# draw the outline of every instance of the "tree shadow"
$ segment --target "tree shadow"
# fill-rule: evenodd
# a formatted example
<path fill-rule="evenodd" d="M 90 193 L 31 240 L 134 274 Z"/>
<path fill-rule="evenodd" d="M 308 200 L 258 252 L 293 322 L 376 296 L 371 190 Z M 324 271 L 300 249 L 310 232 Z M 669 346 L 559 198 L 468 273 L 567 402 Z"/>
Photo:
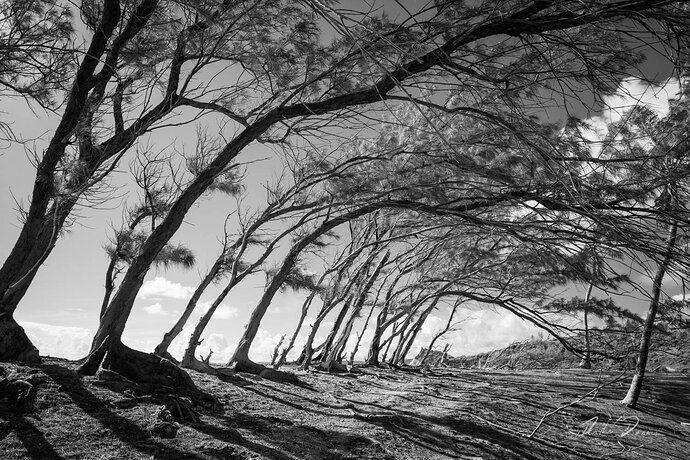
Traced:
<path fill-rule="evenodd" d="M 328 459 L 339 460 L 368 458 L 373 459 L 394 460 L 395 458 L 378 443 L 364 436 L 333 430 L 322 429 L 306 425 L 297 424 L 289 420 L 274 416 L 266 416 L 242 413 L 237 413 L 222 417 L 223 428 L 210 425 L 193 427 L 199 431 L 221 441 L 237 444 L 250 449 L 273 460 L 284 460 L 296 458 L 311 459 Z M 259 442 L 251 441 L 239 433 L 239 429 L 248 431 L 252 437 L 258 438 Z"/>
<path fill-rule="evenodd" d="M 107 404 L 85 388 L 81 379 L 75 372 L 53 364 L 44 364 L 37 366 L 57 384 L 62 386 L 66 395 L 83 411 L 91 417 L 97 420 L 108 429 L 117 438 L 137 451 L 160 458 L 191 459 L 198 459 L 203 458 L 192 452 L 179 450 L 154 439 L 146 429 L 112 411 Z"/>
<path fill-rule="evenodd" d="M 26 455 L 30 458 L 36 460 L 43 460 L 64 459 L 46 439 L 44 434 L 33 425 L 27 418 L 20 414 L 14 414 L 0 410 L 0 418 L 8 422 L 8 425 L 4 425 L 0 427 L 0 440 L 4 439 L 9 433 L 14 432 L 22 444 L 26 451 Z"/>

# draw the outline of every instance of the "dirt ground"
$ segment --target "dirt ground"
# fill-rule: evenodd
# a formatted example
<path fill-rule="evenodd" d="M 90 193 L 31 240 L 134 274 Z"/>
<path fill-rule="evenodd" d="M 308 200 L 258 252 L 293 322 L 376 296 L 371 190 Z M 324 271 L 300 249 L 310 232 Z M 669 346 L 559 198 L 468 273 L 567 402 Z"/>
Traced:
<path fill-rule="evenodd" d="M 583 458 L 690 459 L 690 379 L 687 374 L 650 374 L 638 410 L 627 409 L 616 402 L 624 396 L 629 379 L 592 371 L 575 370 L 515 372 L 435 369 L 427 374 L 367 368 L 360 374 L 297 373 L 300 384 L 279 383 L 244 374 L 220 379 L 192 372 L 197 385 L 218 396 L 226 404 L 223 413 L 202 412 L 201 422 L 183 425 L 174 439 L 155 438 L 147 429 L 158 406 L 152 403 L 137 403 L 130 396 L 99 387 L 93 378 L 79 379 L 71 362 L 48 358 L 36 368 L 1 363 L 7 372 L 42 380 L 35 414 L 13 414 L 0 405 L 0 459 L 149 459 L 446 459 L 578 459 Z M 595 390 L 601 383 L 616 382 Z"/>

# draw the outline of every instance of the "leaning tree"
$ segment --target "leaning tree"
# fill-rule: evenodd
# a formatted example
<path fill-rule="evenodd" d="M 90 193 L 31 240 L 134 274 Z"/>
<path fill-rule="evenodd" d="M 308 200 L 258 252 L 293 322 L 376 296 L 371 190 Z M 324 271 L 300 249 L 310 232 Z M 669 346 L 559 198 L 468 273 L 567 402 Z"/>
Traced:
<path fill-rule="evenodd" d="M 17 356 L 31 346 L 11 317 L 37 268 L 50 251 L 60 227 L 85 191 L 102 180 L 113 164 L 138 137 L 181 106 L 226 117 L 235 129 L 228 142 L 205 161 L 181 190 L 167 215 L 151 233 L 130 265 L 103 316 L 95 338 L 96 347 L 81 370 L 92 373 L 108 354 L 107 365 L 126 362 L 131 376 L 140 379 L 143 373 L 134 371 L 145 358 L 128 352 L 120 339 L 139 289 L 156 256 L 181 225 L 188 210 L 252 142 L 289 142 L 296 137 L 331 135 L 335 129 L 360 127 L 392 104 L 406 105 L 428 117 L 462 115 L 516 136 L 533 148 L 535 167 L 549 167 L 560 158 L 550 143 L 538 143 L 516 121 L 530 115 L 534 105 L 549 99 L 563 81 L 572 81 L 595 93 L 612 92 L 628 67 L 637 63 L 640 55 L 624 37 L 636 32 L 622 29 L 630 19 L 658 32 L 685 20 L 684 11 L 671 2 L 661 0 L 532 2 L 528 4 L 516 1 L 466 3 L 440 2 L 432 11 L 395 21 L 369 13 L 346 17 L 329 5 L 315 1 L 295 2 L 265 1 L 189 5 L 147 0 L 121 8 L 119 2 L 110 0 L 83 13 L 94 34 L 75 74 L 58 126 L 39 164 L 31 201 L 18 241 L 0 271 L 0 291 L 4 333 L 16 335 L 11 351 L 0 350 L 2 357 Z M 436 199 L 450 198 L 443 210 L 459 215 L 508 200 L 538 200 L 544 193 L 542 182 L 509 184 L 497 172 L 475 182 L 474 187 L 503 181 L 503 187 L 491 187 L 479 196 L 466 194 L 462 204 L 441 193 Z M 541 201 L 555 208 L 570 200 L 564 181 L 559 181 L 564 190 Z M 474 168 L 465 154 L 456 165 L 468 169 Z M 421 94 L 451 94 L 439 107 L 438 99 Z M 427 126 L 438 134 L 445 131 L 437 122 Z M 99 122 L 106 116 L 113 121 L 103 129 Z M 324 45 L 321 37 L 338 36 Z M 429 205 L 424 198 L 421 210 Z"/>

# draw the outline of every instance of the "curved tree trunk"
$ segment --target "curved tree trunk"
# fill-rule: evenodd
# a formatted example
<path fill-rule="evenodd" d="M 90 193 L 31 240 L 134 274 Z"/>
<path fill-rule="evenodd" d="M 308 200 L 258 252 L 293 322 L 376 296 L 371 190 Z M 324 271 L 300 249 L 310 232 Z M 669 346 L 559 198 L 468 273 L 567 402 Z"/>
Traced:
<path fill-rule="evenodd" d="M 21 255 L 23 262 L 10 281 L 15 280 L 5 284 L 6 288 L 0 297 L 0 316 L 2 324 L 1 328 L 7 335 L 0 342 L 0 360 L 5 361 L 15 360 L 33 363 L 40 362 L 38 351 L 25 333 L 23 328 L 14 320 L 14 314 L 19 303 L 26 293 L 37 273 L 40 266 L 47 258 L 54 248 L 58 234 L 74 205 L 72 200 L 50 211 L 51 216 L 37 235 L 33 245 L 26 253 Z M 5 263 L 9 266 L 11 261 L 12 254 Z"/>
<path fill-rule="evenodd" d="M 198 301 L 205 290 L 215 278 L 223 265 L 222 259 L 218 258 L 209 270 L 195 290 L 192 296 L 188 302 L 181 316 L 169 331 L 165 333 L 161 341 L 156 347 L 154 351 L 157 355 L 165 357 L 169 356 L 168 348 L 175 339 L 182 331 L 188 320 L 196 307 Z"/>
<path fill-rule="evenodd" d="M 374 334 L 369 349 L 366 361 L 366 365 L 378 366 L 380 365 L 379 354 L 380 354 L 381 340 L 383 332 L 383 327 L 388 311 L 388 303 L 385 303 L 381 311 L 377 317 L 376 325 L 374 329 Z"/>
<path fill-rule="evenodd" d="M 287 345 L 283 348 L 277 361 L 275 364 L 275 368 L 279 368 L 286 362 L 288 354 L 291 350 L 293 348 L 308 312 L 310 306 L 318 291 L 313 290 L 304 302 L 302 308 L 298 323 Z M 323 281 L 323 277 L 319 280 L 319 284 Z"/>
<path fill-rule="evenodd" d="M 410 333 L 406 339 L 405 344 L 394 358 L 394 364 L 400 365 L 401 364 L 405 365 L 405 359 L 418 335 L 422 328 L 424 323 L 429 315 L 433 311 L 440 300 L 440 296 L 435 298 L 431 305 L 425 310 L 412 328 Z"/>
<path fill-rule="evenodd" d="M 380 205 L 374 203 L 363 206 L 338 217 L 331 218 L 323 223 L 317 228 L 294 244 L 284 259 L 281 267 L 271 280 L 259 302 L 253 312 L 237 347 L 230 361 L 229 365 L 239 370 L 243 369 L 249 372 L 256 372 L 261 366 L 254 363 L 249 359 L 249 351 L 258 331 L 261 322 L 276 293 L 284 283 L 302 251 L 321 236 L 340 225 L 379 209 Z"/>
<path fill-rule="evenodd" d="M 233 274 L 225 287 L 217 297 L 207 311 L 203 314 L 192 333 L 189 340 L 187 348 L 186 348 L 181 362 L 181 366 L 191 368 L 196 360 L 195 355 L 197 347 L 201 344 L 201 336 L 211 319 L 217 309 L 225 299 L 234 286 L 239 282 L 239 279 Z"/>
<path fill-rule="evenodd" d="M 444 328 L 436 334 L 433 337 L 421 360 L 420 365 L 424 365 L 433 349 L 434 346 L 437 340 L 449 331 L 453 323 L 452 322 L 458 308 L 462 302 L 459 298 L 454 304 Z"/>
<path fill-rule="evenodd" d="M 376 303 L 373 303 L 371 308 L 361 329 L 361 331 L 357 336 L 354 346 L 349 358 L 348 362 L 351 367 L 354 363 L 355 357 L 360 345 L 362 338 L 366 331 L 371 318 L 376 307 Z"/>
<path fill-rule="evenodd" d="M 671 260 L 677 239 L 678 225 L 677 221 L 674 221 L 671 226 L 667 240 L 666 253 L 658 268 L 653 281 L 653 289 L 641 339 L 635 371 L 630 387 L 625 397 L 621 402 L 629 407 L 635 408 L 640 395 L 648 358 L 650 345 L 660 298 L 663 280 Z"/>

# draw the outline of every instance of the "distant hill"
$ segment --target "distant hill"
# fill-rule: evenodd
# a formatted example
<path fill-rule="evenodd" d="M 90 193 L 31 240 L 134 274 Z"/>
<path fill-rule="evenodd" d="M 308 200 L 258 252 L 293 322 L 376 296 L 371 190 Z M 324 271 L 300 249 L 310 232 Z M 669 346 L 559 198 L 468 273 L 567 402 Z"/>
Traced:
<path fill-rule="evenodd" d="M 468 356 L 447 356 L 444 362 L 448 367 L 482 369 L 557 369 L 578 367 L 581 358 L 568 351 L 557 339 L 550 338 L 532 338 L 528 340 L 514 343 L 505 348 Z M 634 368 L 640 335 L 633 333 L 608 333 L 598 330 L 591 330 L 592 351 L 592 368 L 615 369 Z M 671 332 L 658 332 L 654 335 L 647 369 L 651 371 L 672 372 L 690 372 L 690 330 L 678 330 Z M 441 357 L 441 351 L 432 351 L 426 363 L 433 365 L 438 363 Z M 570 339 L 571 343 L 583 346 L 584 342 L 583 335 Z M 411 364 L 418 364 L 426 351 L 423 348 Z M 608 356 L 602 356 L 600 352 L 605 352 Z"/>

